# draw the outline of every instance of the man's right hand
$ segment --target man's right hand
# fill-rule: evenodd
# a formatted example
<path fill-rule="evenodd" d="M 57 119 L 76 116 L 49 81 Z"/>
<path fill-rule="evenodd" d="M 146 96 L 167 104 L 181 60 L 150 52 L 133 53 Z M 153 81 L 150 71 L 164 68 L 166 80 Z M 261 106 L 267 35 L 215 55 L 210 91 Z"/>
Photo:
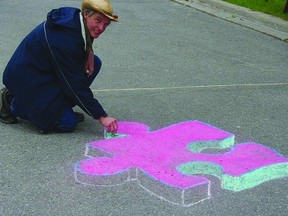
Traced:
<path fill-rule="evenodd" d="M 108 116 L 106 117 L 100 117 L 99 120 L 102 125 L 106 128 L 107 132 L 109 132 L 116 133 L 118 128 L 117 119 L 113 117 Z"/>

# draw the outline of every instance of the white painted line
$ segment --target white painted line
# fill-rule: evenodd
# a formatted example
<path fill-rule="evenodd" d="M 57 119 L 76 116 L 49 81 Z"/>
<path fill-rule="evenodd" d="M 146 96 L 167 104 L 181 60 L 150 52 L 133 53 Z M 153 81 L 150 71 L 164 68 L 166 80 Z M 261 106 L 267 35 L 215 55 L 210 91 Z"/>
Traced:
<path fill-rule="evenodd" d="M 169 90 L 187 89 L 206 88 L 216 88 L 235 87 L 258 87 L 277 86 L 288 86 L 288 83 L 266 83 L 252 84 L 246 83 L 248 84 L 236 84 L 216 85 L 207 85 L 189 86 L 185 86 L 165 87 L 152 87 L 132 88 L 112 89 L 94 89 L 91 91 L 96 92 L 109 92 L 128 91 L 150 91 Z"/>

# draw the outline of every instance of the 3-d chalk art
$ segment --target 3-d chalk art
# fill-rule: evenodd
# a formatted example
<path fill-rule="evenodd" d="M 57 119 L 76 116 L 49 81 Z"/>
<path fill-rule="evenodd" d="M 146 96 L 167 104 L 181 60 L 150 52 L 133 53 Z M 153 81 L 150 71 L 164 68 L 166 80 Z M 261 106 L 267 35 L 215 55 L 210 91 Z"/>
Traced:
<path fill-rule="evenodd" d="M 166 127 L 156 131 L 149 131 L 149 127 L 145 124 L 134 122 L 119 122 L 119 127 L 118 132 L 120 136 L 113 138 L 106 137 L 106 139 L 87 144 L 85 154 L 88 158 L 79 162 L 75 166 L 75 180 L 85 185 L 106 186 L 113 186 L 122 184 L 131 181 L 137 181 L 141 187 L 150 193 L 162 199 L 171 203 L 183 206 L 189 206 L 203 201 L 211 197 L 210 182 L 206 175 L 213 175 L 220 179 L 222 188 L 233 191 L 239 191 L 251 188 L 269 180 L 286 177 L 288 176 L 288 159 L 268 147 L 252 142 L 234 145 L 234 135 L 212 126 L 198 121 L 188 121 Z M 204 153 L 201 151 L 212 148 L 228 149 L 228 152 L 218 154 Z"/>

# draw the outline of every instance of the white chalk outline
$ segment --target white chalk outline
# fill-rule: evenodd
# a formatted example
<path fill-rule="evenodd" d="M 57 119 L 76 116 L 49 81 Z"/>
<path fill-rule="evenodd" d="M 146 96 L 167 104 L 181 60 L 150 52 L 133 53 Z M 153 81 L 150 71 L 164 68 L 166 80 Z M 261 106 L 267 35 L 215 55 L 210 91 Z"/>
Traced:
<path fill-rule="evenodd" d="M 74 176 L 75 182 L 79 183 L 85 186 L 96 187 L 111 187 L 120 186 L 125 184 L 129 182 L 135 182 L 149 194 L 156 197 L 161 200 L 169 203 L 175 205 L 183 207 L 189 207 L 198 204 L 211 198 L 211 181 L 207 178 L 208 183 L 207 184 L 207 195 L 205 194 L 206 197 L 195 202 L 189 203 L 190 204 L 185 204 L 186 200 L 185 199 L 185 192 L 189 190 L 189 189 L 179 189 L 180 192 L 181 190 L 181 198 L 180 203 L 171 201 L 163 196 L 156 193 L 150 190 L 142 184 L 141 185 L 141 181 L 139 178 L 139 169 L 137 168 L 133 168 L 133 172 L 135 172 L 135 177 L 132 177 L 132 169 L 128 169 L 128 170 L 124 172 L 127 173 L 127 179 L 120 183 L 116 184 L 111 184 L 107 185 L 103 184 L 100 185 L 89 183 L 84 182 L 79 180 L 78 176 L 79 170 L 78 171 L 75 165 L 74 170 Z M 84 155 L 89 158 L 96 158 L 90 155 L 89 156 L 89 152 L 91 147 L 89 143 L 87 143 L 85 149 Z M 195 187 L 191 187 L 190 189 L 197 187 L 196 185 Z M 159 182 L 159 184 L 164 184 L 161 182 Z"/>
<path fill-rule="evenodd" d="M 183 207 L 190 207 L 194 205 L 198 204 L 211 198 L 211 184 L 210 180 L 208 180 L 207 197 L 199 200 L 195 202 L 189 204 L 185 204 L 185 192 L 188 190 L 182 189 L 181 192 L 181 203 L 174 202 L 158 194 L 153 192 L 146 187 L 141 184 L 141 180 L 139 180 L 137 176 L 137 178 L 131 178 L 130 171 L 129 169 L 128 172 L 128 178 L 124 181 L 122 183 L 109 185 L 100 185 L 87 183 L 79 180 L 77 176 L 78 176 L 78 172 L 79 172 L 75 166 L 74 171 L 74 176 L 75 182 L 76 182 L 85 186 L 94 187 L 111 187 L 120 186 L 125 184 L 129 182 L 137 182 L 137 184 L 149 194 L 149 195 L 154 196 L 161 200 L 169 203 L 175 205 Z M 136 167 L 136 174 L 138 177 L 138 170 Z"/>

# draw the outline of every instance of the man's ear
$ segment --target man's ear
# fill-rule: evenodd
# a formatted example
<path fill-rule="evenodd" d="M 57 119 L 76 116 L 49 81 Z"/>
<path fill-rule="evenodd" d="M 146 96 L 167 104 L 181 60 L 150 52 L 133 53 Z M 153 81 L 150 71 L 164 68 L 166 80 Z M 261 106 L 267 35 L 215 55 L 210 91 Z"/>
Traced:
<path fill-rule="evenodd" d="M 87 11 L 85 11 L 81 14 L 83 14 L 83 18 L 86 20 L 88 16 L 88 15 Z"/>

